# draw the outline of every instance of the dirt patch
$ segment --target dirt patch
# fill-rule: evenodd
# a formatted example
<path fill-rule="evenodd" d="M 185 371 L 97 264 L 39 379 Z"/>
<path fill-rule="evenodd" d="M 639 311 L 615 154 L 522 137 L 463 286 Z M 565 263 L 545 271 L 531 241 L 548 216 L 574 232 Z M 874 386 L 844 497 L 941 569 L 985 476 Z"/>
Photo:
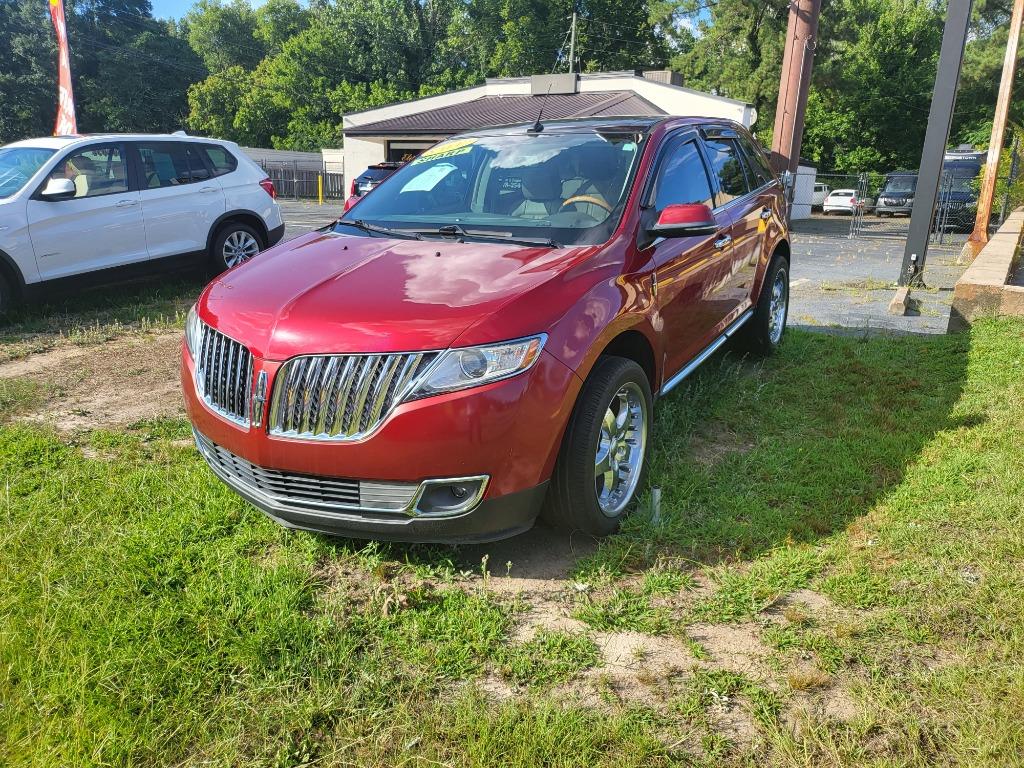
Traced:
<path fill-rule="evenodd" d="M 180 332 L 137 336 L 98 346 L 81 347 L 66 346 L 0 365 L 0 378 L 20 377 L 40 383 L 47 396 L 38 408 L 23 415 L 25 420 L 47 423 L 68 431 L 101 427 L 118 427 L 153 418 L 183 416 L 184 412 L 179 382 L 180 350 Z"/>
<path fill-rule="evenodd" d="M 771 677 L 771 673 L 766 664 L 770 651 L 760 639 L 760 626 L 752 622 L 734 624 L 692 624 L 686 630 L 689 637 L 698 643 L 709 653 L 712 666 L 734 672 L 741 673 L 752 679 L 763 679 Z"/>
<path fill-rule="evenodd" d="M 720 423 L 713 423 L 708 425 L 691 438 L 690 453 L 694 460 L 706 467 L 713 467 L 732 454 L 745 454 L 754 448 L 755 444 L 751 441 L 743 439 Z"/>

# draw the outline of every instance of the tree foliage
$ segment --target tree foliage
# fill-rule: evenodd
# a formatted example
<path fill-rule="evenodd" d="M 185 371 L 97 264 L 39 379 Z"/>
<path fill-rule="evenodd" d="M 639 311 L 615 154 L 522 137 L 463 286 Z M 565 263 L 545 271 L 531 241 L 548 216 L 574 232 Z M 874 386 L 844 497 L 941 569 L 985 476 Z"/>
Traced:
<path fill-rule="evenodd" d="M 764 142 L 770 142 L 788 14 L 788 0 L 314 0 L 270 0 L 255 9 L 245 0 L 199 0 L 179 23 L 154 21 L 148 0 L 66 0 L 72 61 L 81 130 L 174 130 L 186 124 L 191 130 L 253 145 L 306 149 L 340 145 L 342 118 L 348 112 L 479 83 L 486 77 L 510 77 L 557 71 L 609 71 L 671 67 L 682 74 L 686 86 L 752 102 L 760 113 L 756 130 Z M 831 0 L 824 2 L 808 107 L 803 153 L 823 170 L 878 171 L 916 167 L 925 131 L 945 8 L 935 0 Z M 55 110 L 56 53 L 45 0 L 0 0 L 0 141 L 50 132 Z M 973 28 L 965 59 L 952 138 L 984 146 L 987 142 L 1006 40 L 1011 0 L 976 0 Z M 574 60 L 570 61 L 569 27 L 574 10 L 578 20 Z M 1016 99 L 1010 114 L 1016 124 L 1024 123 L 1024 100 Z"/>

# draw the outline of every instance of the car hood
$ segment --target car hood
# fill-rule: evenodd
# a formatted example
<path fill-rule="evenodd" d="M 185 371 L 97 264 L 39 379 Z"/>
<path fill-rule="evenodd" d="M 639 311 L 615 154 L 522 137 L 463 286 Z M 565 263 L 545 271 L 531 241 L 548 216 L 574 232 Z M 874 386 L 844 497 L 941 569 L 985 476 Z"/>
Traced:
<path fill-rule="evenodd" d="M 466 329 L 490 315 L 509 300 L 553 278 L 593 251 L 593 247 L 557 249 L 499 244 L 401 240 L 313 232 L 280 245 L 221 275 L 205 289 L 198 308 L 202 319 L 225 334 L 247 345 L 259 357 L 280 361 L 302 353 L 365 353 L 442 349 L 451 345 Z"/>

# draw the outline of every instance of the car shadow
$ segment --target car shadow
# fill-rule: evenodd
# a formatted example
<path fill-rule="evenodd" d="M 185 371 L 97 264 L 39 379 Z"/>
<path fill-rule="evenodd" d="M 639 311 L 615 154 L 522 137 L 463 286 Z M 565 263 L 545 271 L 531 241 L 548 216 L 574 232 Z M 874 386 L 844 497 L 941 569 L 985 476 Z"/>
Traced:
<path fill-rule="evenodd" d="M 929 441 L 940 431 L 969 427 L 984 415 L 953 412 L 963 390 L 970 344 L 970 335 L 849 334 L 791 331 L 781 351 L 766 360 L 753 360 L 730 348 L 715 355 L 690 379 L 659 402 L 647 487 L 662 490 L 658 520 L 652 519 L 649 491 L 644 494 L 618 534 L 601 541 L 581 533 L 568 534 L 539 524 L 531 531 L 504 541 L 450 548 L 386 544 L 388 557 L 408 562 L 446 562 L 478 574 L 484 566 L 492 576 L 525 589 L 572 577 L 584 558 L 615 565 L 614 570 L 640 569 L 666 557 L 707 564 L 743 561 L 783 545 L 817 541 L 847 528 L 900 484 Z"/>

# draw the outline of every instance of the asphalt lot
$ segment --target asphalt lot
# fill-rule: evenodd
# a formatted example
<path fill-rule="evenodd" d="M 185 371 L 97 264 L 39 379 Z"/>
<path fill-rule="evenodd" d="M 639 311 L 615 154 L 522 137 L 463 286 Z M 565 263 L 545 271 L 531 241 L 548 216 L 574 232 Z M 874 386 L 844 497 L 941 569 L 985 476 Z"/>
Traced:
<path fill-rule="evenodd" d="M 967 267 L 957 263 L 964 236 L 948 236 L 943 244 L 933 244 L 929 250 L 925 274 L 926 290 L 915 291 L 914 295 L 920 302 L 919 315 L 896 317 L 887 312 L 901 267 L 908 219 L 881 221 L 870 216 L 865 218 L 861 237 L 849 239 L 849 218 L 815 215 L 810 219 L 793 223 L 790 325 L 812 328 L 844 328 L 861 332 L 884 331 L 903 333 L 945 333 L 955 282 Z M 322 206 L 312 202 L 281 200 L 281 205 L 286 224 L 286 240 L 328 224 L 343 212 L 342 201 L 325 202 Z"/>

